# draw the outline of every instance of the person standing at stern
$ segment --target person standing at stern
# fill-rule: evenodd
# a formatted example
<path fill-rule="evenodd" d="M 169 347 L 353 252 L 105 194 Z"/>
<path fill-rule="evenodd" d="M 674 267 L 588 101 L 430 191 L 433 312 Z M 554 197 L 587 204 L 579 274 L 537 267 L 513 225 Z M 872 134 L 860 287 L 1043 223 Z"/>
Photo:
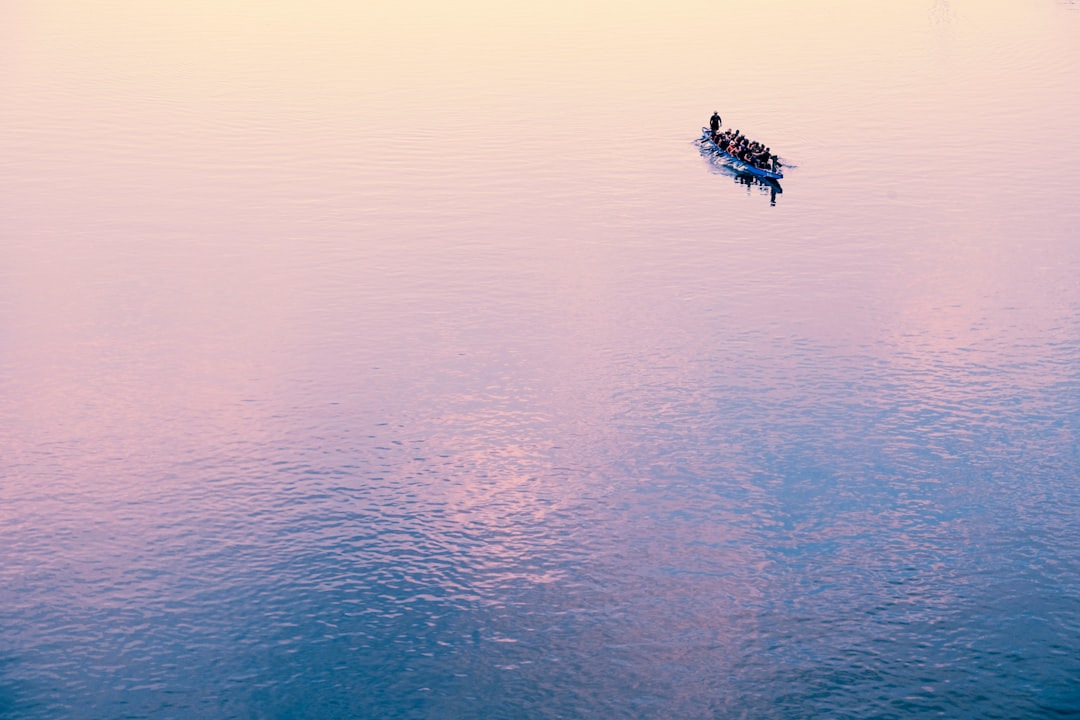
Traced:
<path fill-rule="evenodd" d="M 711 131 L 714 136 L 716 135 L 722 123 L 721 118 L 718 113 L 714 111 L 713 115 L 710 119 L 710 127 Z"/>

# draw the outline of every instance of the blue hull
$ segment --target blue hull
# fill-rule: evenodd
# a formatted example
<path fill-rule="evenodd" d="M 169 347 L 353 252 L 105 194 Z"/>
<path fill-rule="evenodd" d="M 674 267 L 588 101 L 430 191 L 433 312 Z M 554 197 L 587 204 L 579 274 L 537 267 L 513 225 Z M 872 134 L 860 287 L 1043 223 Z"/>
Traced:
<path fill-rule="evenodd" d="M 739 172 L 753 175 L 759 177 L 770 179 L 782 179 L 784 175 L 780 172 L 775 172 L 756 167 L 745 162 L 731 155 L 721 148 L 712 140 L 710 132 L 707 128 L 703 128 L 702 140 L 715 150 L 720 156 L 728 160 L 733 169 Z"/>

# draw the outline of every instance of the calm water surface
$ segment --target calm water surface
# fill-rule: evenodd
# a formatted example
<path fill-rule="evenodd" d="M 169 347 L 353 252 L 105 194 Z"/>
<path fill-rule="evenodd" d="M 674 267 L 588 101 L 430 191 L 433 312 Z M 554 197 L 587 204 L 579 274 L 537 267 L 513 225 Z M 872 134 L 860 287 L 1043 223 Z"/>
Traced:
<path fill-rule="evenodd" d="M 1080 139 L 1080 7 L 1064 0 L 595 4 L 215 2 L 16 0 L 0 5 L 0 653 L 0 718 L 1055 718 L 1080 716 Z M 712 111 L 788 160 L 782 188 L 743 184 L 693 142 Z"/>

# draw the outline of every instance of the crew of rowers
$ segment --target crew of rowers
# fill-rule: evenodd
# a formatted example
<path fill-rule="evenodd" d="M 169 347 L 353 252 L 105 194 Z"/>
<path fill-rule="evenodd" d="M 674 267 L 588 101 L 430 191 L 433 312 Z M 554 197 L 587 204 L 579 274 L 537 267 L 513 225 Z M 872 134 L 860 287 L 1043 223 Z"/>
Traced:
<path fill-rule="evenodd" d="M 771 149 L 758 142 L 750 140 L 738 131 L 729 129 L 722 132 L 718 131 L 711 133 L 711 137 L 718 147 L 737 159 L 761 169 L 777 172 L 781 164 L 779 158 L 771 153 Z"/>
<path fill-rule="evenodd" d="M 762 169 L 777 172 L 781 164 L 779 158 L 771 153 L 771 149 L 755 141 L 751 141 L 738 130 L 730 129 L 720 132 L 720 118 L 717 112 L 710 120 L 710 137 L 717 147 L 741 161 Z"/>

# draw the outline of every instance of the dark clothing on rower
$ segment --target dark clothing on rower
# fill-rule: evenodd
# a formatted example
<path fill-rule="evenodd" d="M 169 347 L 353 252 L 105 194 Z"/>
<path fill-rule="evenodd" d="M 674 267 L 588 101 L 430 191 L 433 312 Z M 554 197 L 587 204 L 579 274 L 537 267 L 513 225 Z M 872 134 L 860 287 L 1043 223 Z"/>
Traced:
<path fill-rule="evenodd" d="M 718 131 L 721 124 L 721 119 L 718 113 L 714 112 L 714 113 L 710 119 L 710 127 L 713 134 L 715 135 Z"/>

